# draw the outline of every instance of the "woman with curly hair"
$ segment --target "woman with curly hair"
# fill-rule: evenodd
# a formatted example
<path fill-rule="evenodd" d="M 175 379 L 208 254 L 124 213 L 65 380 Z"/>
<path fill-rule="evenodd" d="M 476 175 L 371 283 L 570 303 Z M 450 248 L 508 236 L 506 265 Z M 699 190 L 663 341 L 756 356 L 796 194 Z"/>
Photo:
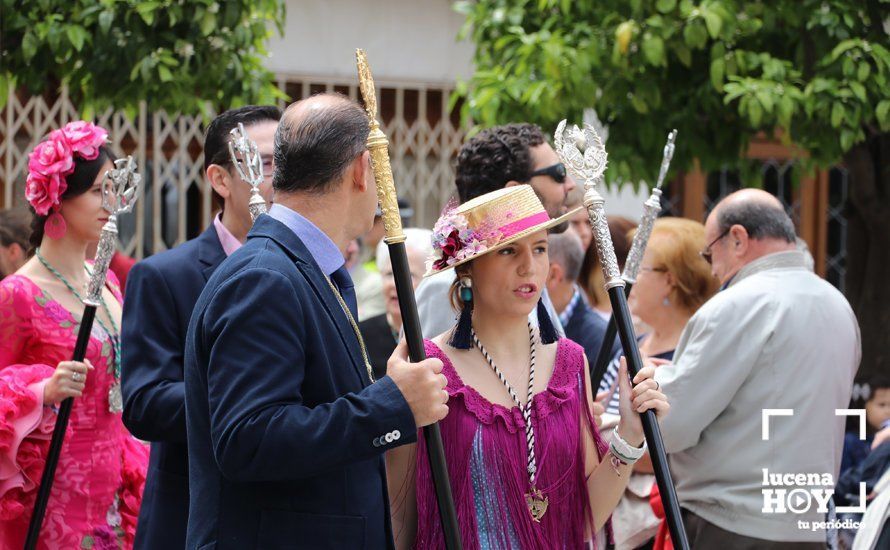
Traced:
<path fill-rule="evenodd" d="M 89 244 L 98 240 L 109 213 L 103 209 L 101 181 L 112 165 L 109 151 L 105 146 L 107 131 L 90 123 L 79 120 L 51 133 L 31 154 L 25 195 L 35 215 L 31 240 L 35 256 L 0 283 L 0 548 L 22 548 L 44 466 L 59 404 L 68 397 L 75 399 L 40 537 L 40 548 L 81 548 L 104 549 L 131 548 L 147 462 L 147 448 L 126 431 L 121 421 L 120 358 L 121 293 L 114 274 L 109 272 L 84 361 L 71 361 L 79 327 L 85 286 L 92 268 L 86 254 Z"/>

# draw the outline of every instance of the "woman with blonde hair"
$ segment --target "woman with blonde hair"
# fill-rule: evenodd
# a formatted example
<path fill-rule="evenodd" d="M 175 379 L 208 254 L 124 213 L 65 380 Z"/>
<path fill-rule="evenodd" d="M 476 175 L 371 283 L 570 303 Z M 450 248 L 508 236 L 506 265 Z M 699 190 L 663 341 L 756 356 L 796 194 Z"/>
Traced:
<path fill-rule="evenodd" d="M 608 445 L 600 438 L 591 413 L 593 402 L 584 349 L 570 340 L 558 337 L 540 300 L 549 269 L 547 229 L 564 221 L 575 212 L 551 220 L 530 186 L 520 185 L 493 191 L 445 212 L 435 226 L 433 238 L 434 257 L 429 263 L 428 276 L 454 267 L 458 276 L 451 298 L 461 312 L 456 327 L 425 343 L 427 356 L 442 360 L 450 411 L 440 425 L 464 549 L 583 548 L 591 544 L 611 514 L 625 488 L 633 462 L 643 454 L 644 439 L 638 411 L 653 410 L 662 416 L 670 406 L 652 378 L 655 369 L 647 366 L 632 380 L 622 375 L 619 392 L 622 420 Z M 423 440 L 417 445 L 404 446 L 387 453 L 387 468 L 395 539 L 398 547 L 441 548 L 444 544 L 425 447 Z M 537 309 L 538 329 L 527 318 Z"/>
<path fill-rule="evenodd" d="M 703 224 L 686 218 L 664 217 L 656 220 L 637 278 L 628 300 L 631 312 L 650 328 L 649 332 L 639 336 L 641 352 L 653 358 L 670 361 L 682 332 L 688 321 L 701 305 L 717 292 L 720 282 L 712 276 L 709 265 L 698 253 L 706 246 Z M 599 387 L 600 392 L 612 390 L 617 373 L 620 351 L 614 357 Z M 613 391 L 606 412 L 610 414 L 618 414 L 618 395 Z M 632 240 L 635 228 L 627 236 Z"/>
<path fill-rule="evenodd" d="M 705 246 L 704 227 L 701 223 L 685 218 L 666 217 L 656 220 L 648 245 L 642 259 L 640 270 L 628 300 L 632 313 L 650 329 L 638 337 L 641 352 L 657 361 L 670 361 L 688 320 L 718 289 L 719 283 L 711 274 L 710 265 L 698 254 Z M 647 454 L 635 466 L 627 494 L 616 511 L 614 521 L 617 548 L 634 548 L 654 536 L 659 522 L 652 514 L 648 502 L 649 492 L 654 480 L 652 473 L 651 462 Z M 600 385 L 599 392 L 605 395 L 606 413 L 603 418 L 605 430 L 620 421 L 619 395 L 615 389 L 622 352 L 618 351 L 614 356 Z M 628 232 L 628 241 L 632 240 L 635 229 Z"/>

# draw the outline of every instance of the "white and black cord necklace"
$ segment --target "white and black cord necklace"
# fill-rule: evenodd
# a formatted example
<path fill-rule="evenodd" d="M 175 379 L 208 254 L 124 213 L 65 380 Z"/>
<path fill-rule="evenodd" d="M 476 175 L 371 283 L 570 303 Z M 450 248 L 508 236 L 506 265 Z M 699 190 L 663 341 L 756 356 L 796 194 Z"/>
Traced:
<path fill-rule="evenodd" d="M 537 467 L 535 455 L 535 437 L 531 414 L 532 408 L 535 371 L 535 339 L 533 326 L 529 323 L 530 360 L 527 396 L 525 407 L 520 401 L 516 393 L 476 335 L 475 330 L 471 329 L 472 338 L 476 346 L 480 351 L 495 374 L 504 385 L 512 400 L 520 410 L 525 420 L 527 452 L 527 470 L 529 478 L 530 490 L 526 495 L 526 502 L 530 513 L 534 521 L 539 522 L 546 512 L 549 501 L 535 486 L 537 471 Z"/>

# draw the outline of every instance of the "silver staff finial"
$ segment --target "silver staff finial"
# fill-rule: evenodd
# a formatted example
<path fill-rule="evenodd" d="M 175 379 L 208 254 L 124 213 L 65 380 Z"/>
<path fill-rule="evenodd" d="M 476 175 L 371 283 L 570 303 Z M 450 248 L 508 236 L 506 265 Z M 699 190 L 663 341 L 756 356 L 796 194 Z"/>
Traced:
<path fill-rule="evenodd" d="M 663 158 L 660 169 L 656 185 L 656 189 L 661 189 L 664 180 L 666 176 L 671 163 L 675 148 L 675 142 L 678 130 L 674 129 L 669 134 L 663 152 Z"/>
<path fill-rule="evenodd" d="M 604 144 L 595 129 L 590 124 L 585 124 L 583 130 L 574 125 L 567 131 L 565 119 L 558 126 L 554 136 L 554 147 L 562 163 L 577 177 L 582 181 L 585 189 L 584 202 L 594 235 L 594 239 L 604 272 L 606 289 L 624 286 L 625 282 L 620 277 L 617 260 L 608 227 L 604 210 L 605 200 L 597 189 L 597 184 L 601 182 L 607 166 L 607 154 Z"/>
<path fill-rule="evenodd" d="M 103 208 L 109 213 L 108 221 L 104 224 L 98 245 L 93 268 L 88 285 L 85 303 L 98 307 L 109 264 L 116 248 L 117 231 L 117 215 L 132 211 L 143 177 L 136 172 L 136 164 L 131 155 L 124 159 L 118 159 L 114 161 L 114 168 L 105 172 L 102 182 Z"/>
<path fill-rule="evenodd" d="M 574 124 L 570 129 L 566 129 L 566 121 L 562 120 L 558 126 L 554 136 L 554 143 L 556 151 L 565 166 L 587 186 L 596 184 L 600 181 L 607 166 L 607 154 L 603 143 L 596 131 L 591 125 L 585 124 L 583 130 Z"/>
<path fill-rule="evenodd" d="M 673 156 L 677 132 L 675 128 L 669 134 L 664 149 L 663 157 L 657 182 L 650 196 L 644 204 L 644 211 L 639 224 L 626 260 L 622 278 L 630 284 L 634 284 L 638 275 L 644 253 L 653 229 L 655 221 L 661 210 L 661 188 L 670 165 Z"/>
<path fill-rule="evenodd" d="M 237 128 L 233 128 L 230 132 L 232 137 L 229 142 L 229 150 L 231 159 L 241 179 L 248 183 L 251 188 L 251 196 L 248 206 L 254 222 L 258 216 L 266 212 L 266 204 L 260 193 L 259 188 L 264 179 L 262 159 L 255 142 L 250 139 L 242 123 L 239 123 Z"/>
<path fill-rule="evenodd" d="M 132 211 L 139 188 L 142 182 L 142 176 L 136 172 L 136 164 L 131 155 L 124 159 L 118 159 L 114 161 L 114 168 L 106 173 L 102 182 L 103 208 L 114 216 Z"/>

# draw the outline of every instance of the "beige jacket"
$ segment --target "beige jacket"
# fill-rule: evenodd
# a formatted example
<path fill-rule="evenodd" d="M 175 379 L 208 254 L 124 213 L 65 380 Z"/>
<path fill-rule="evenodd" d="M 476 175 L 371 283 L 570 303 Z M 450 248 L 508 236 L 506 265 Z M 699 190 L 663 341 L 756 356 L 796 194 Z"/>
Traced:
<path fill-rule="evenodd" d="M 661 426 L 681 506 L 723 529 L 747 536 L 776 541 L 825 541 L 825 531 L 801 528 L 799 521 L 824 522 L 815 502 L 805 513 L 764 513 L 764 489 L 795 490 L 796 486 L 764 487 L 764 469 L 776 474 L 797 473 L 830 474 L 836 482 L 841 460 L 845 419 L 834 412 L 848 407 L 854 375 L 859 365 L 861 349 L 858 324 L 850 306 L 840 292 L 806 268 L 804 256 L 796 250 L 768 255 L 745 266 L 732 280 L 730 286 L 708 301 L 690 320 L 681 337 L 673 363 L 657 369 L 656 377 L 673 406 Z M 793 409 L 793 416 L 773 416 L 769 421 L 769 440 L 762 440 L 763 409 Z"/>

